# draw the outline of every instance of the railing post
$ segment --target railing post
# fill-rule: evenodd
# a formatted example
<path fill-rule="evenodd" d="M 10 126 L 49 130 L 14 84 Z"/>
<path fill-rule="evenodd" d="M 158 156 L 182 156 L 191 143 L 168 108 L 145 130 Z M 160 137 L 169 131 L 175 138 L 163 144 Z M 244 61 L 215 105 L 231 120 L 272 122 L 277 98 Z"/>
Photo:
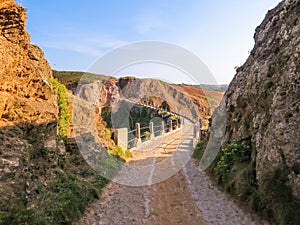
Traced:
<path fill-rule="evenodd" d="M 118 128 L 120 129 L 116 129 L 115 132 L 114 140 L 116 144 L 117 145 L 121 147 L 124 152 L 128 147 L 128 129 L 126 128 Z"/>
<path fill-rule="evenodd" d="M 151 132 L 150 140 L 153 140 L 155 136 L 154 133 L 154 126 L 153 122 L 150 122 L 149 126 L 150 128 L 150 134 Z"/>
<path fill-rule="evenodd" d="M 161 121 L 161 136 L 164 136 L 165 132 L 165 126 L 164 121 Z"/>
<path fill-rule="evenodd" d="M 135 125 L 136 131 L 136 138 L 139 138 L 137 139 L 141 138 L 140 125 L 139 123 L 136 123 L 136 127 Z"/>
<path fill-rule="evenodd" d="M 173 128 L 172 119 L 170 119 L 170 125 L 169 132 L 172 132 Z"/>
<path fill-rule="evenodd" d="M 134 146 L 136 147 L 140 144 L 142 143 L 141 140 L 140 124 L 141 123 L 136 123 L 136 127 L 135 125 L 136 131 L 136 137 L 134 142 Z"/>

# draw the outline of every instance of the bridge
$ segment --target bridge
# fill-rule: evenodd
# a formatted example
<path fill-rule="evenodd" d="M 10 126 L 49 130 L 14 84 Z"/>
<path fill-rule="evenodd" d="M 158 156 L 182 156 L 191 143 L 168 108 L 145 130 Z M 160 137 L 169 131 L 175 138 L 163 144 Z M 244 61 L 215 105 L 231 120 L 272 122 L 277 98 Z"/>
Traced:
<path fill-rule="evenodd" d="M 123 128 L 115 129 L 114 142 L 124 150 L 128 149 L 135 150 L 153 148 L 167 135 L 174 133 L 183 128 L 183 127 L 187 121 L 190 124 L 194 124 L 194 137 L 198 137 L 200 141 L 205 134 L 207 136 L 208 130 L 204 125 L 204 119 L 200 119 L 198 122 L 186 116 L 176 112 L 170 111 L 165 110 L 160 107 L 152 105 L 149 105 L 132 100 L 128 99 L 121 99 L 134 105 L 151 109 L 156 110 L 164 117 L 171 116 L 177 117 L 177 119 L 173 119 L 169 117 L 169 119 L 166 124 L 163 120 L 155 123 L 151 121 L 148 126 L 141 127 L 140 123 L 135 123 L 135 129 L 129 131 L 128 128 Z"/>

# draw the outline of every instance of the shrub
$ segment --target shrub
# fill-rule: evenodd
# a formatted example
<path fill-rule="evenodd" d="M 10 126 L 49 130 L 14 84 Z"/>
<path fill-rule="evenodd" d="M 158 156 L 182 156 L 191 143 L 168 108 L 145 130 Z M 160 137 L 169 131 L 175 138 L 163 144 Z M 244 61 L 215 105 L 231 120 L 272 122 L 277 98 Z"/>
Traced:
<path fill-rule="evenodd" d="M 48 224 L 71 224 L 78 219 L 83 212 L 86 206 L 90 202 L 97 197 L 97 192 L 95 188 L 81 181 L 77 180 L 74 175 L 69 175 L 59 174 L 57 178 L 51 182 L 49 190 L 43 190 L 45 198 L 45 205 L 48 206 L 44 209 L 48 219 Z"/>
<path fill-rule="evenodd" d="M 96 170 L 99 174 L 103 174 L 105 177 L 109 178 L 113 178 L 118 172 L 121 168 L 124 161 L 122 158 L 113 156 L 108 154 L 108 155 L 100 160 L 96 168 Z"/>
<path fill-rule="evenodd" d="M 234 164 L 238 163 L 245 162 L 245 161 L 250 162 L 252 149 L 247 141 L 234 141 L 234 142 L 221 149 L 221 154 L 216 166 L 214 169 L 214 173 L 217 178 L 223 182 L 228 182 L 234 171 L 230 170 L 232 169 Z"/>
<path fill-rule="evenodd" d="M 104 132 L 107 138 L 111 139 L 112 135 L 111 129 L 110 131 L 107 127 L 106 129 L 105 127 Z"/>
<path fill-rule="evenodd" d="M 121 147 L 120 146 L 116 146 L 112 149 L 111 149 L 107 152 L 110 152 L 108 153 L 114 156 L 117 156 L 122 157 L 123 155 L 123 151 Z"/>
<path fill-rule="evenodd" d="M 264 214 L 269 217 L 274 218 L 277 224 L 282 225 L 295 225 L 300 224 L 300 202 L 293 197 L 291 188 L 287 184 L 287 171 L 284 166 L 280 166 L 269 170 L 263 175 L 259 188 L 259 192 L 262 200 L 268 204 L 265 204 L 265 209 Z"/>
<path fill-rule="evenodd" d="M 132 157 L 132 152 L 130 150 L 126 149 L 125 152 L 125 157 L 130 158 Z"/>
<path fill-rule="evenodd" d="M 200 160 L 202 157 L 204 153 L 205 149 L 205 142 L 203 141 L 201 141 L 197 143 L 194 150 L 193 155 L 194 158 L 198 160 Z"/>
<path fill-rule="evenodd" d="M 47 222 L 37 210 L 29 207 L 19 206 L 19 208 L 13 209 L 9 212 L 0 212 L 0 225 L 14 224 L 31 225 L 47 225 Z"/>
<path fill-rule="evenodd" d="M 296 225 L 300 224 L 300 213 L 300 202 L 293 197 L 291 189 L 287 183 L 287 169 L 283 166 L 272 168 L 266 171 L 258 184 L 256 180 L 255 160 L 251 160 L 252 148 L 248 141 L 234 141 L 233 143 L 229 144 L 222 148 L 213 164 L 211 166 L 210 170 L 212 174 L 219 182 L 225 190 L 237 196 L 248 203 L 249 207 L 256 211 L 262 216 L 279 225 Z M 199 144 L 198 148 L 200 149 L 201 145 Z M 201 153 L 193 153 L 197 155 Z"/>
<path fill-rule="evenodd" d="M 51 225 L 66 224 L 64 225 L 72 224 L 81 216 L 88 204 L 94 199 L 98 197 L 98 187 L 88 183 L 78 179 L 73 174 L 66 174 L 59 172 L 54 180 L 51 181 L 47 187 L 45 187 L 40 183 L 37 184 L 38 187 L 37 192 L 39 195 L 39 201 L 31 207 L 28 207 L 23 201 L 15 202 L 11 202 L 10 209 L 5 212 L 0 212 L 0 225 L 13 224 L 36 225 Z M 102 178 L 102 184 L 99 188 L 102 188 L 107 183 L 106 179 Z M 97 175 L 99 180 L 100 175 Z"/>
<path fill-rule="evenodd" d="M 146 140 L 150 140 L 151 136 L 151 133 L 149 131 L 145 131 L 142 136 L 142 139 L 146 141 Z"/>
<path fill-rule="evenodd" d="M 93 185 L 100 190 L 110 181 L 108 179 L 98 174 L 96 174 L 91 181 L 92 185 Z"/>
<path fill-rule="evenodd" d="M 115 146 L 114 148 L 110 147 L 108 153 L 113 156 L 115 156 L 115 157 L 120 159 L 123 160 L 126 158 L 128 158 L 132 157 L 132 155 L 131 151 L 127 149 L 124 152 L 123 149 L 119 146 Z"/>
<path fill-rule="evenodd" d="M 57 101 L 59 109 L 59 115 L 58 122 L 59 130 L 58 132 L 60 137 L 66 142 L 67 138 L 67 132 L 70 121 L 69 105 L 66 93 L 67 93 L 67 91 L 66 87 L 62 84 L 61 85 L 57 79 L 50 79 L 54 93 L 58 95 L 58 99 Z"/>

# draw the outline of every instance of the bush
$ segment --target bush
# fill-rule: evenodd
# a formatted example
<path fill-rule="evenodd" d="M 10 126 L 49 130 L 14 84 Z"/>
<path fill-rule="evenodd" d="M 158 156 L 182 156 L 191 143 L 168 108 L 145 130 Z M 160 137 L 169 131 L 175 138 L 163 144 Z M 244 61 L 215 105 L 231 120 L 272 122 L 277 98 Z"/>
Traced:
<path fill-rule="evenodd" d="M 57 79 L 51 79 L 51 82 L 53 90 L 56 95 L 58 95 L 58 101 L 57 101 L 59 109 L 59 116 L 58 121 L 59 131 L 59 135 L 65 143 L 67 139 L 67 133 L 71 117 L 69 111 L 69 105 L 66 93 L 67 93 L 67 91 L 66 87 L 62 84 L 61 85 Z"/>
<path fill-rule="evenodd" d="M 107 178 L 112 178 L 118 173 L 121 168 L 124 161 L 122 158 L 113 156 L 111 155 L 107 155 L 107 156 L 101 159 L 98 164 L 96 169 L 97 173 L 102 174 Z"/>
<path fill-rule="evenodd" d="M 125 152 L 125 157 L 130 158 L 132 157 L 132 152 L 130 150 L 126 149 Z"/>
<path fill-rule="evenodd" d="M 221 150 L 221 154 L 216 166 L 214 169 L 214 173 L 217 178 L 223 182 L 228 182 L 229 180 L 232 176 L 234 171 L 232 171 L 233 165 L 237 163 L 245 162 L 250 162 L 252 150 L 248 142 L 246 141 L 234 141 L 233 143 L 229 144 Z"/>
<path fill-rule="evenodd" d="M 265 205 L 264 214 L 270 217 L 275 219 L 276 223 L 280 225 L 296 225 L 300 224 L 300 202 L 293 197 L 291 188 L 287 184 L 287 171 L 284 166 L 280 166 L 273 169 L 271 169 L 264 174 L 262 178 L 261 184 L 259 187 L 259 192 L 262 200 L 266 203 Z"/>
<path fill-rule="evenodd" d="M 261 216 L 270 220 L 276 224 L 283 225 L 296 225 L 300 224 L 300 202 L 293 197 L 291 188 L 287 184 L 287 169 L 283 166 L 281 166 L 267 170 L 263 175 L 259 185 L 256 180 L 255 160 L 251 160 L 252 149 L 250 143 L 246 141 L 234 141 L 233 143 L 229 144 L 222 148 L 213 164 L 211 165 L 210 172 L 222 186 L 225 190 L 247 202 L 249 207 L 259 213 Z M 201 144 L 196 148 L 201 149 Z M 197 156 L 202 154 L 195 152 Z"/>
<path fill-rule="evenodd" d="M 19 208 L 15 209 L 13 209 L 9 212 L 0 212 L 0 225 L 14 224 L 31 225 L 47 225 L 47 222 L 37 210 L 29 207 L 23 207 L 19 206 Z"/>
<path fill-rule="evenodd" d="M 0 211 L 0 225 L 13 224 L 36 225 L 53 225 L 66 224 L 64 225 L 72 224 L 80 217 L 89 203 L 94 199 L 98 197 L 98 185 L 93 186 L 92 184 L 78 179 L 74 175 L 70 174 L 58 173 L 56 178 L 49 183 L 49 186 L 45 187 L 40 183 L 37 184 L 38 187 L 37 192 L 39 196 L 39 201 L 29 208 L 22 200 L 12 200 L 10 207 L 7 212 Z M 102 178 L 102 183 L 99 188 L 102 188 L 107 182 L 106 178 Z M 100 175 L 96 175 L 98 180 L 99 180 Z"/>
<path fill-rule="evenodd" d="M 115 146 L 114 148 L 110 147 L 108 148 L 110 148 L 108 152 L 111 155 L 123 160 L 126 158 L 128 158 L 132 157 L 132 155 L 131 151 L 127 149 L 124 152 L 123 149 L 119 146 Z"/>
<path fill-rule="evenodd" d="M 145 140 L 150 140 L 151 136 L 151 133 L 149 131 L 145 131 L 142 135 L 142 140 L 147 141 Z"/>
<path fill-rule="evenodd" d="M 108 153 L 114 156 L 117 156 L 122 157 L 124 154 L 122 148 L 120 146 L 116 146 L 112 149 L 111 149 L 107 152 L 110 152 Z"/>
<path fill-rule="evenodd" d="M 48 221 L 47 224 L 71 224 L 78 219 L 83 212 L 84 212 L 85 208 L 94 198 L 98 197 L 96 189 L 88 184 L 78 180 L 72 175 L 68 175 L 60 174 L 57 179 L 51 182 L 49 190 L 42 189 L 45 200 L 45 214 Z"/>
<path fill-rule="evenodd" d="M 198 159 L 196 160 L 201 160 L 202 157 L 204 153 L 205 149 L 205 142 L 203 141 L 201 141 L 197 143 L 194 150 L 193 154 L 193 158 Z"/>
<path fill-rule="evenodd" d="M 112 138 L 112 134 L 111 129 L 110 131 L 107 127 L 106 129 L 105 127 L 104 132 L 107 138 L 111 139 Z"/>

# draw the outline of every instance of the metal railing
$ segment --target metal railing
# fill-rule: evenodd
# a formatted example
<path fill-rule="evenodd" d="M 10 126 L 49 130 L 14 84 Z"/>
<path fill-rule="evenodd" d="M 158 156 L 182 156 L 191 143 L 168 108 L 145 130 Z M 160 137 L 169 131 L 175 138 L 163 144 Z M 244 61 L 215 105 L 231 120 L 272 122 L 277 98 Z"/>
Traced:
<path fill-rule="evenodd" d="M 176 116 L 180 118 L 181 119 L 175 120 L 170 119 L 166 124 L 163 123 L 159 125 L 159 124 L 154 126 L 153 122 L 148 125 L 150 126 L 147 126 L 140 128 L 140 124 L 136 123 L 136 129 L 131 130 L 127 132 L 127 138 L 125 134 L 126 133 L 119 132 L 123 135 L 120 134 L 120 138 L 117 130 L 117 136 L 115 139 L 115 141 L 117 145 L 122 144 L 122 147 L 131 149 L 132 148 L 137 146 L 138 144 L 152 139 L 163 135 L 163 134 L 171 132 L 175 130 L 181 126 L 182 124 L 180 123 L 182 119 L 191 121 L 193 123 L 197 123 L 192 119 L 191 119 L 184 115 L 172 111 L 168 111 L 161 108 L 162 107 L 151 106 L 138 102 L 136 102 L 132 100 L 124 99 L 124 100 L 140 106 L 142 107 L 146 107 L 154 109 L 159 110 L 159 112 L 166 115 L 167 116 Z M 121 141 L 118 140 L 121 139 L 125 139 Z"/>
<path fill-rule="evenodd" d="M 177 129 L 180 125 L 179 120 L 170 120 L 165 124 L 162 120 L 161 124 L 155 125 L 154 125 L 152 121 L 148 126 L 140 127 L 139 123 L 136 124 L 136 129 L 128 131 L 128 148 L 130 149 L 136 146 L 138 142 L 142 143 L 144 142 L 163 135 L 163 134 L 168 133 L 172 131 Z M 137 128 L 140 128 L 138 132 Z"/>

